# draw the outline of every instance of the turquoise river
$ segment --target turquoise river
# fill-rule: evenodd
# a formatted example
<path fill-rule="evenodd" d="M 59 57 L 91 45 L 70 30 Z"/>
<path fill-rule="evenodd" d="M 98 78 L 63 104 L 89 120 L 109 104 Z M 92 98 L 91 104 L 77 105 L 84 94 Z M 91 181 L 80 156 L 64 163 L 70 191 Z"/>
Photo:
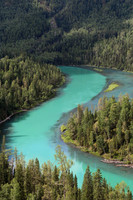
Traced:
<path fill-rule="evenodd" d="M 76 67 L 60 67 L 61 71 L 67 74 L 67 83 L 65 86 L 58 90 L 56 97 L 29 111 L 15 116 L 9 121 L 4 124 L 1 128 L 2 134 L 6 134 L 6 146 L 12 148 L 16 147 L 19 153 L 21 152 L 24 154 L 26 161 L 33 158 L 39 158 L 41 164 L 49 160 L 55 163 L 54 159 L 55 149 L 58 144 L 61 145 L 62 149 L 68 157 L 68 158 L 73 160 L 74 164 L 72 168 L 73 173 L 77 175 L 78 179 L 78 183 L 81 188 L 84 173 L 86 169 L 87 165 L 89 165 L 92 172 L 96 171 L 97 168 L 100 168 L 103 175 L 112 186 L 114 186 L 121 181 L 125 181 L 130 187 L 133 193 L 133 170 L 126 168 L 122 167 L 118 168 L 111 164 L 108 164 L 101 162 L 101 158 L 82 152 L 71 145 L 68 145 L 63 142 L 60 137 L 60 125 L 66 122 L 71 114 L 71 112 L 74 112 L 78 104 L 82 104 L 91 108 L 94 108 L 98 100 L 101 96 L 105 95 L 104 90 L 110 82 L 116 81 L 120 83 L 120 87 L 115 90 L 106 94 L 111 97 L 113 95 L 117 97 L 119 93 L 125 94 L 127 91 L 132 98 L 133 96 L 133 92 L 132 88 L 133 76 L 131 73 L 127 73 L 118 71 L 108 70 L 104 70 L 101 74 L 96 72 L 91 69 L 80 68 Z"/>

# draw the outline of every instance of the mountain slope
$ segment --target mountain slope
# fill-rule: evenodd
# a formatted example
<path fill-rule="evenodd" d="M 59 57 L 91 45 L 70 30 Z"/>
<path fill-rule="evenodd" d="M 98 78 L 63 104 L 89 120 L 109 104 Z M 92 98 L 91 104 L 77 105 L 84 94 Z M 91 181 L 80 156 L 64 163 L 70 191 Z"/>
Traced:
<path fill-rule="evenodd" d="M 109 67 L 113 67 L 121 69 L 133 70 L 133 1 L 131 0 L 107 0 L 63 0 L 29 0 L 20 1 L 12 0 L 7 0 L 5 1 L 1 1 L 0 6 L 0 17 L 1 21 L 0 28 L 0 40 L 1 44 L 0 51 L 0 57 L 7 55 L 10 57 L 17 56 L 20 54 L 25 54 L 40 62 L 59 64 L 86 64 Z"/>

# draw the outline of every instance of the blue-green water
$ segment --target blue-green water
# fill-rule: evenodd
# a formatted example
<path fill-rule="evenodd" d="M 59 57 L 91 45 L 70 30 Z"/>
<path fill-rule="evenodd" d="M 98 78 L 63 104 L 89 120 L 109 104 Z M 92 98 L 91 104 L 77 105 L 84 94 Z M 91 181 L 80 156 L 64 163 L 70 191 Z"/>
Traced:
<path fill-rule="evenodd" d="M 67 120 L 70 115 L 71 110 L 72 110 L 79 104 L 84 104 L 87 102 L 91 102 L 86 104 L 90 107 L 91 104 L 95 105 L 97 102 L 99 96 L 103 96 L 103 93 L 100 93 L 106 84 L 106 77 L 109 78 L 110 73 L 105 74 L 106 76 L 100 74 L 90 70 L 72 67 L 60 67 L 62 71 L 68 75 L 69 81 L 66 87 L 60 89 L 57 96 L 49 101 L 36 108 L 32 110 L 17 116 L 5 124 L 2 131 L 6 134 L 6 144 L 9 148 L 10 145 L 12 148 L 16 147 L 19 152 L 23 152 L 27 161 L 30 159 L 38 157 L 41 163 L 45 162 L 49 160 L 54 161 L 55 148 L 58 144 L 62 145 L 62 148 L 66 155 L 74 161 L 74 164 L 72 168 L 73 172 L 77 175 L 78 179 L 79 186 L 81 186 L 83 180 L 83 176 L 86 169 L 87 165 L 89 165 L 92 172 L 96 171 L 97 168 L 100 168 L 102 172 L 104 177 L 114 186 L 115 185 L 123 180 L 128 184 L 133 191 L 132 181 L 133 179 L 133 170 L 122 168 L 118 168 L 112 165 L 102 163 L 100 158 L 84 153 L 77 149 L 71 146 L 66 144 L 60 139 L 60 135 L 59 126 Z M 122 77 L 128 74 L 121 74 L 118 79 L 122 81 Z M 100 95 L 92 100 L 90 100 L 94 97 L 99 94 Z M 131 75 L 128 75 L 129 80 Z M 111 95 L 111 93 L 108 94 Z"/>

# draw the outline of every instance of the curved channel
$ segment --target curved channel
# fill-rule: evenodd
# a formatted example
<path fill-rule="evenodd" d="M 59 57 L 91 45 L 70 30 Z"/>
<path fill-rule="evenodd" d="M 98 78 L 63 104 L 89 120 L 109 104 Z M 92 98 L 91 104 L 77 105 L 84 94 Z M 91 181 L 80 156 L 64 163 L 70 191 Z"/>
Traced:
<path fill-rule="evenodd" d="M 79 186 L 81 186 L 83 179 L 83 175 L 86 169 L 87 165 L 89 165 L 92 172 L 96 171 L 97 167 L 101 169 L 103 175 L 112 186 L 115 185 L 123 180 L 129 185 L 131 190 L 133 191 L 132 181 L 133 179 L 133 170 L 124 168 L 118 168 L 112 165 L 102 163 L 100 158 L 83 152 L 70 145 L 65 144 L 60 138 L 60 133 L 59 128 L 62 123 L 66 122 L 71 112 L 73 112 L 78 104 L 84 104 L 91 108 L 91 105 L 95 106 L 98 100 L 98 98 L 104 95 L 102 91 L 106 84 L 108 84 L 111 80 L 116 79 L 121 83 L 124 79 L 123 78 L 127 76 L 127 82 L 121 84 L 120 88 L 107 94 L 111 97 L 113 93 L 117 97 L 119 92 L 124 93 L 124 88 L 126 88 L 127 84 L 131 84 L 131 78 L 133 82 L 132 74 L 123 73 L 119 72 L 119 78 L 114 71 L 107 71 L 103 73 L 105 75 L 102 75 L 91 70 L 81 68 L 69 67 L 60 67 L 62 71 L 68 75 L 68 81 L 67 85 L 59 90 L 56 97 L 44 103 L 40 106 L 25 113 L 16 116 L 2 127 L 2 133 L 6 135 L 6 143 L 7 147 L 16 147 L 19 152 L 23 152 L 27 161 L 30 159 L 38 157 L 41 163 L 45 162 L 49 160 L 54 162 L 55 147 L 59 144 L 62 145 L 62 148 L 66 155 L 74 161 L 74 164 L 72 168 L 73 173 L 77 175 L 78 179 Z M 128 95 L 132 96 L 133 95 L 130 90 Z"/>

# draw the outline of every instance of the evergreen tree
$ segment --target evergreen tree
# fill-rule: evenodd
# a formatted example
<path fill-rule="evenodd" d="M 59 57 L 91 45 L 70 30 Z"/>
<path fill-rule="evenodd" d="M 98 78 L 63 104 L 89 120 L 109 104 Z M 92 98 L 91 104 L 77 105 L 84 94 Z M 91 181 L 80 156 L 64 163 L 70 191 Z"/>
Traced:
<path fill-rule="evenodd" d="M 24 200 L 25 199 L 24 184 L 25 172 L 24 159 L 22 154 L 18 162 L 17 163 L 15 170 L 15 179 L 18 184 L 17 183 L 17 187 L 18 189 L 18 185 L 19 183 L 20 192 L 19 193 L 20 197 L 19 195 L 19 200 Z"/>
<path fill-rule="evenodd" d="M 24 199 L 21 195 L 25 196 L 24 195 L 24 191 L 21 192 L 21 188 L 20 188 L 19 184 L 15 178 L 14 178 L 11 183 L 12 188 L 11 191 L 11 199 L 13 200 L 17 200 Z"/>
<path fill-rule="evenodd" d="M 91 173 L 89 167 L 90 166 L 88 166 L 85 173 L 82 187 L 81 194 L 81 200 L 93 200 L 93 185 Z"/>
<path fill-rule="evenodd" d="M 0 184 L 10 183 L 10 182 L 12 175 L 13 171 L 12 173 L 12 169 L 11 164 L 10 166 L 8 160 L 11 153 L 10 151 L 12 150 L 6 150 L 5 147 L 5 136 L 3 136 L 3 141 L 1 146 L 0 161 Z"/>
<path fill-rule="evenodd" d="M 100 171 L 99 168 L 95 174 L 94 172 L 93 179 L 93 199 L 98 200 L 103 200 L 103 195 L 104 197 L 103 193 L 102 182 L 102 176 Z"/>
<path fill-rule="evenodd" d="M 81 105 L 78 105 L 77 110 L 77 120 L 78 124 L 80 124 L 83 116 L 83 109 Z"/>
<path fill-rule="evenodd" d="M 1 185 L 0 196 L 0 200 L 10 200 L 11 198 L 10 197 L 11 189 L 11 185 L 7 183 L 3 185 Z"/>
<path fill-rule="evenodd" d="M 127 196 L 127 200 L 132 200 L 132 194 L 130 190 L 129 189 L 128 187 Z"/>
<path fill-rule="evenodd" d="M 74 181 L 74 187 L 73 196 L 73 200 L 78 200 L 78 187 L 77 178 L 75 174 Z"/>
<path fill-rule="evenodd" d="M 105 179 L 105 177 L 102 182 L 102 187 L 103 195 L 103 199 L 106 199 L 104 200 L 109 199 L 109 188 L 107 183 Z"/>

